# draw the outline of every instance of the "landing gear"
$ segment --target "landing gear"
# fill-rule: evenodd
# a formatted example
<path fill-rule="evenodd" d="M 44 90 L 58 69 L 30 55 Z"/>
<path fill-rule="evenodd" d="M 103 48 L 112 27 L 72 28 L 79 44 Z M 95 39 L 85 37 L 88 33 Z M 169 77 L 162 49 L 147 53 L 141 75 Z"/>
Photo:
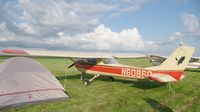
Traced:
<path fill-rule="evenodd" d="M 113 77 L 109 77 L 109 81 L 111 81 L 111 82 L 115 80 Z"/>
<path fill-rule="evenodd" d="M 90 84 L 90 81 L 88 80 L 84 80 L 83 83 L 86 87 L 87 86 Z"/>
<path fill-rule="evenodd" d="M 83 81 L 83 84 L 87 86 L 95 79 L 101 75 L 94 75 L 91 79 L 87 80 L 87 79 Z"/>

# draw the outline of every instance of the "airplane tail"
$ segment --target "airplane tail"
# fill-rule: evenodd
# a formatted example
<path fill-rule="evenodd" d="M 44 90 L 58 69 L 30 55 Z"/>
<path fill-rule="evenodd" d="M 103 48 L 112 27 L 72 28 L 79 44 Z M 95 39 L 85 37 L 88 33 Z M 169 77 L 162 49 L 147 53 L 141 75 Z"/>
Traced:
<path fill-rule="evenodd" d="M 195 48 L 188 46 L 184 45 L 180 45 L 164 62 L 160 65 L 159 66 L 149 67 L 145 69 L 156 71 L 157 72 L 148 77 L 151 79 L 157 80 L 161 82 L 168 82 L 177 81 L 183 78 L 184 78 L 183 72 L 187 66 L 191 57 L 195 50 Z M 167 75 L 162 75 L 164 74 L 169 74 Z"/>
<path fill-rule="evenodd" d="M 186 66 L 188 65 L 189 61 L 193 54 L 195 50 L 195 48 L 189 46 L 183 45 L 181 45 L 166 59 L 160 66 L 150 67 L 151 69 L 160 70 L 185 70 Z"/>

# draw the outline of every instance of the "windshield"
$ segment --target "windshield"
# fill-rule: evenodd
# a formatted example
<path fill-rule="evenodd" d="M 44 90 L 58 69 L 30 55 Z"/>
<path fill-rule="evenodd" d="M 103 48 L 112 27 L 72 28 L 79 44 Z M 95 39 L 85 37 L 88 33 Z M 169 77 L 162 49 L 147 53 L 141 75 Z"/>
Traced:
<path fill-rule="evenodd" d="M 103 59 L 103 63 L 106 64 L 119 64 L 117 60 L 114 58 L 105 58 L 107 59 Z"/>
<path fill-rule="evenodd" d="M 84 58 L 83 61 L 90 64 L 97 64 L 97 59 L 95 58 Z"/>

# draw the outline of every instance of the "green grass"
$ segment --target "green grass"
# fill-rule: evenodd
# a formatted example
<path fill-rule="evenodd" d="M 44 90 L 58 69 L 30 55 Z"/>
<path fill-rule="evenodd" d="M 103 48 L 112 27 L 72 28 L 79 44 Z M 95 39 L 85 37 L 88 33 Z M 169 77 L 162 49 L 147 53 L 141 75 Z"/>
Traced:
<path fill-rule="evenodd" d="M 174 94 L 168 91 L 168 85 L 159 83 L 154 81 L 144 80 L 127 79 L 121 78 L 114 78 L 117 80 L 110 82 L 108 78 L 104 77 L 97 78 L 92 84 L 86 87 L 80 80 L 80 73 L 74 67 L 68 70 L 66 86 L 65 88 L 70 96 L 70 99 L 66 100 L 67 101 L 50 102 L 32 105 L 28 105 L 21 108 L 17 108 L 6 110 L 0 110 L 0 111 L 13 112 L 30 112 L 28 111 L 37 112 L 142 112 L 152 112 L 156 111 L 161 112 L 169 112 L 173 111 L 178 112 L 196 112 L 200 111 L 200 69 L 189 69 L 185 71 L 186 78 L 179 82 L 173 83 L 172 86 L 176 93 Z M 65 68 L 66 64 L 68 65 L 72 63 L 70 60 L 58 58 L 33 58 L 42 64 L 50 70 L 57 78 L 60 82 L 64 85 Z M 130 65 L 143 67 L 150 66 L 147 59 L 119 59 L 119 63 Z M 0 62 L 8 58 L 6 57 L 0 57 Z M 87 77 L 91 77 L 89 74 Z"/>

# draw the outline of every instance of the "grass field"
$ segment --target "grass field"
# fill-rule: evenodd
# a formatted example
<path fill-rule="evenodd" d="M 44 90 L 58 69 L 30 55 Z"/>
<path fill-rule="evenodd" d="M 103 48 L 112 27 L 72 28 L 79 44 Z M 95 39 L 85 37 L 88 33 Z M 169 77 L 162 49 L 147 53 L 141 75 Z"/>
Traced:
<path fill-rule="evenodd" d="M 193 70 L 189 69 L 185 71 L 186 78 L 179 82 L 173 83 L 172 86 L 176 93 L 174 94 L 168 90 L 168 85 L 152 81 L 146 80 L 140 80 L 115 78 L 115 81 L 111 82 L 105 77 L 101 77 L 97 79 L 87 87 L 83 85 L 82 81 L 80 81 L 80 74 L 74 67 L 69 70 L 68 71 L 66 84 L 65 88 L 70 96 L 70 99 L 64 101 L 41 103 L 43 104 L 30 105 L 20 108 L 11 109 L 7 110 L 0 110 L 0 111 L 11 112 L 152 112 L 156 111 L 161 112 L 173 112 L 171 111 L 180 112 L 200 112 L 200 69 L 195 69 Z M 57 78 L 64 86 L 65 67 L 67 62 L 68 66 L 72 61 L 66 59 L 52 58 L 33 58 L 39 62 L 50 70 Z M 120 59 L 119 62 L 130 65 L 134 65 L 143 67 L 150 66 L 147 59 Z M 8 58 L 6 57 L 0 57 L 0 62 Z M 87 77 L 91 77 L 89 74 Z"/>

